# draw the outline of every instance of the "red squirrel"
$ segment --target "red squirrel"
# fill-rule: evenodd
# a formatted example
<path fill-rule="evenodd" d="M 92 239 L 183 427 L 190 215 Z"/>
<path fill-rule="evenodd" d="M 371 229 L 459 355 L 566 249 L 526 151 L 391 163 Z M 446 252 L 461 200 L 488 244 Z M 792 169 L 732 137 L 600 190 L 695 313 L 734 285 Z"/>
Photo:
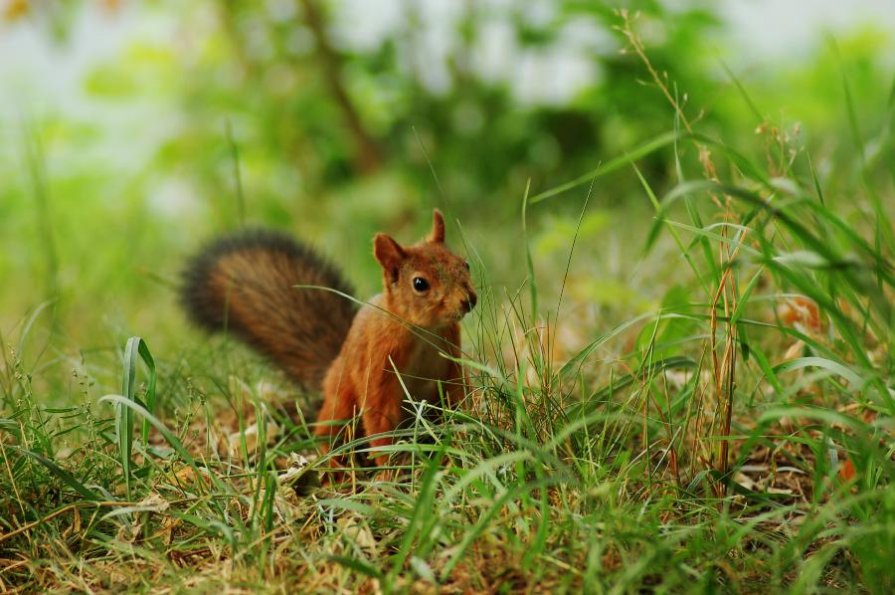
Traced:
<path fill-rule="evenodd" d="M 387 234 L 375 234 L 373 254 L 383 270 L 383 291 L 357 310 L 345 295 L 353 292 L 339 272 L 309 247 L 285 235 L 268 231 L 242 232 L 216 240 L 190 260 L 182 278 L 181 303 L 196 323 L 210 330 L 228 330 L 278 364 L 296 382 L 314 391 L 322 388 L 324 400 L 317 417 L 316 435 L 325 439 L 322 449 L 325 454 L 344 433 L 344 424 L 358 416 L 361 422 L 358 434 L 370 437 L 373 448 L 391 444 L 394 438 L 382 434 L 394 431 L 409 414 L 403 405 L 406 395 L 436 403 L 443 394 L 446 405 L 454 407 L 466 393 L 466 379 L 461 365 L 451 359 L 461 357 L 460 320 L 477 305 L 468 263 L 445 245 L 445 224 L 441 212 L 435 209 L 431 231 L 422 242 L 403 246 Z M 388 454 L 375 454 L 377 465 L 387 464 Z M 334 290 L 328 291 L 306 287 L 317 286 Z"/>

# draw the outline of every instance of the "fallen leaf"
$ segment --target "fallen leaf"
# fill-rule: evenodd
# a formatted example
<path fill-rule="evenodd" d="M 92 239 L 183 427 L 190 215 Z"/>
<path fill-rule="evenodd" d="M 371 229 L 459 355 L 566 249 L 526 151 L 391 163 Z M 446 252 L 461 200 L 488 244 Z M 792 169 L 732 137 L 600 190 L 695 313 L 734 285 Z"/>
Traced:
<path fill-rule="evenodd" d="M 855 478 L 856 472 L 854 465 L 850 459 L 846 458 L 839 468 L 838 472 L 840 478 L 844 481 L 849 481 Z"/>

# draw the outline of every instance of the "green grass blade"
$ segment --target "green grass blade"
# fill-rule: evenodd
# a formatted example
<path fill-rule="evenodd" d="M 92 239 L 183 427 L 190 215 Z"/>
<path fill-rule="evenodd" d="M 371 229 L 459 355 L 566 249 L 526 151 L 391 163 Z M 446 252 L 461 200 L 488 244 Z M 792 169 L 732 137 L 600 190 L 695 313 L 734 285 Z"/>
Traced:
<path fill-rule="evenodd" d="M 109 394 L 100 398 L 98 402 L 108 402 L 128 408 L 149 422 L 165 439 L 168 443 L 187 464 L 195 466 L 193 458 L 174 433 L 170 431 L 167 427 L 144 407 L 135 401 L 126 398 L 120 395 Z"/>
<path fill-rule="evenodd" d="M 128 339 L 125 348 L 123 362 L 124 367 L 122 385 L 122 396 L 134 402 L 138 402 L 136 387 L 137 367 L 138 360 L 142 360 L 148 369 L 148 381 L 145 394 L 145 405 L 148 412 L 153 412 L 156 404 L 156 389 L 157 375 L 155 363 L 147 345 L 143 339 L 135 336 Z M 120 460 L 125 481 L 125 486 L 129 499 L 131 484 L 131 469 L 133 445 L 134 413 L 132 409 L 127 407 L 116 406 L 116 433 Z M 148 443 L 150 423 L 148 419 L 144 417 L 141 429 L 141 436 L 144 447 Z"/>
<path fill-rule="evenodd" d="M 42 455 L 24 448 L 8 444 L 7 448 L 17 451 L 28 457 L 33 459 L 45 467 L 54 475 L 86 499 L 92 501 L 98 501 L 103 499 L 99 494 L 87 487 L 70 473 L 52 461 Z"/>
<path fill-rule="evenodd" d="M 529 200 L 530 204 L 535 204 L 589 183 L 592 183 L 595 179 L 619 169 L 672 144 L 678 139 L 679 134 L 674 132 L 668 132 L 642 144 L 628 153 L 609 161 L 593 170 L 559 186 L 536 195 Z"/>

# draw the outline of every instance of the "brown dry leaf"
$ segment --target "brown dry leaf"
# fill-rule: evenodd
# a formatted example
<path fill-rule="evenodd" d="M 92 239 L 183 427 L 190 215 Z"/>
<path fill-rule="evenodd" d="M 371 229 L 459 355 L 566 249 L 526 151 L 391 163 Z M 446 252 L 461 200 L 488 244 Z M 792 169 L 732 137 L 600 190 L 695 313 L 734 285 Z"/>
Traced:
<path fill-rule="evenodd" d="M 793 495 L 794 491 L 789 488 L 779 488 L 771 486 L 767 488 L 767 493 L 774 495 Z"/>
<path fill-rule="evenodd" d="M 175 529 L 181 524 L 180 520 L 166 515 L 163 520 L 163 524 L 160 533 L 163 542 L 166 546 L 170 546 L 173 541 Z"/>
<path fill-rule="evenodd" d="M 9 0 L 5 5 L 3 12 L 3 17 L 5 21 L 12 22 L 21 19 L 28 15 L 30 11 L 30 5 L 28 0 Z"/>
<path fill-rule="evenodd" d="M 821 317 L 817 304 L 812 300 L 804 296 L 796 296 L 789 299 L 782 305 L 778 308 L 778 315 L 783 323 L 807 334 L 818 334 L 822 329 Z"/>
<path fill-rule="evenodd" d="M 350 514 L 338 519 L 337 524 L 340 528 L 343 536 L 365 550 L 369 555 L 374 556 L 378 554 L 378 544 L 371 530 L 360 515 Z"/>
<path fill-rule="evenodd" d="M 159 494 L 154 492 L 147 496 L 138 503 L 139 507 L 158 512 L 165 512 L 171 504 Z"/>
<path fill-rule="evenodd" d="M 741 486 L 747 490 L 754 491 L 757 485 L 755 481 L 748 476 L 742 473 L 736 473 L 734 477 L 734 481 Z"/>
<path fill-rule="evenodd" d="M 245 441 L 245 447 L 249 454 L 253 455 L 257 452 L 259 444 L 259 435 L 260 431 L 257 422 L 245 428 L 243 432 L 234 432 L 228 436 L 229 455 L 234 458 L 239 457 L 242 452 L 243 438 Z M 268 420 L 266 424 L 266 441 L 268 445 L 272 444 L 280 434 L 280 428 L 275 422 Z"/>
<path fill-rule="evenodd" d="M 191 485 L 200 480 L 207 486 L 210 486 L 211 482 L 204 469 L 199 469 L 186 465 L 182 465 L 173 474 L 178 482 L 183 485 Z"/>
<path fill-rule="evenodd" d="M 854 465 L 850 459 L 846 458 L 844 462 L 840 466 L 838 472 L 840 478 L 844 481 L 849 481 L 855 478 L 856 472 Z"/>

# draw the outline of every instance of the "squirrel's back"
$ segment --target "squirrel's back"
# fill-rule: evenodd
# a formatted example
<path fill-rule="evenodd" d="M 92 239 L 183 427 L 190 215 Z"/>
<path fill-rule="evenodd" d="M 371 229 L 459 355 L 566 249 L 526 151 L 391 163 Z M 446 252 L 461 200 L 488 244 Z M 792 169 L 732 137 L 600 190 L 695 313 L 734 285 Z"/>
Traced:
<path fill-rule="evenodd" d="M 275 361 L 296 381 L 309 388 L 318 389 L 329 365 L 338 355 L 356 312 L 353 302 L 342 295 L 323 289 L 295 286 L 313 286 L 329 288 L 343 294 L 353 295 L 353 290 L 336 269 L 309 247 L 284 234 L 270 231 L 251 230 L 239 232 L 216 240 L 201 250 L 187 263 L 181 287 L 181 301 L 189 316 L 198 324 L 212 331 L 228 330 Z"/>

